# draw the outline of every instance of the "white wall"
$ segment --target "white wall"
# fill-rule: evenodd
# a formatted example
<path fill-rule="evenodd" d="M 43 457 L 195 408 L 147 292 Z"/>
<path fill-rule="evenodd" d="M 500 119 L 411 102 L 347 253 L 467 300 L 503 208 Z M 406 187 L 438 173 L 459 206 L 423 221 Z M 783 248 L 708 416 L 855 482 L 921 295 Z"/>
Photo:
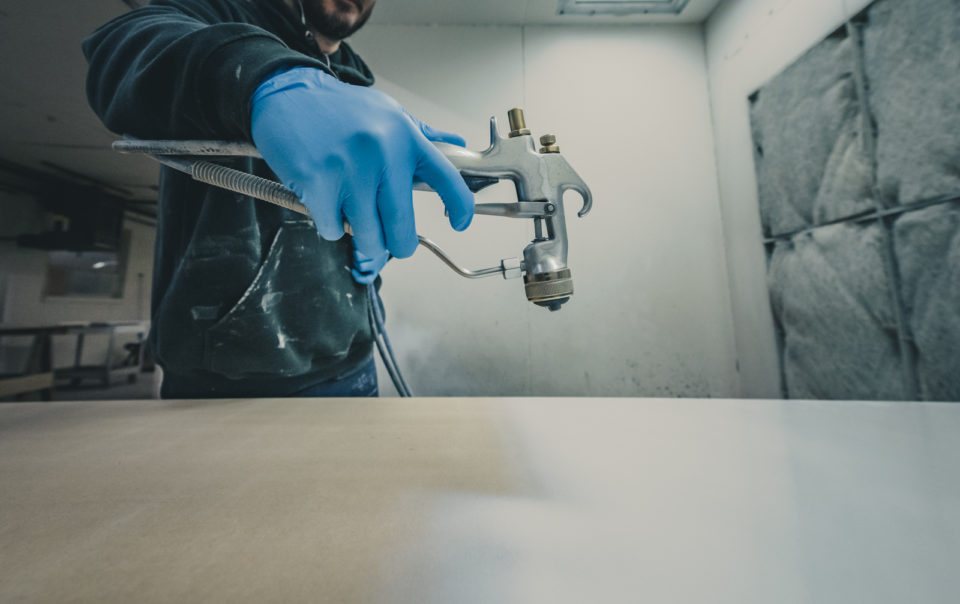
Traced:
<path fill-rule="evenodd" d="M 533 134 L 555 133 L 563 154 L 593 189 L 594 212 L 578 220 L 579 197 L 570 193 L 566 205 L 575 296 L 560 312 L 552 313 L 526 302 L 521 281 L 469 280 L 458 277 L 422 248 L 412 259 L 392 262 L 384 272 L 389 331 L 411 388 L 419 395 L 736 396 L 739 390 L 717 187 L 702 31 L 700 27 L 541 27 L 369 26 L 351 42 L 378 75 L 378 85 L 431 125 L 465 134 L 470 148 L 486 148 L 488 118 L 495 113 L 505 126 L 507 109 L 524 106 Z M 495 265 L 501 258 L 518 255 L 533 236 L 530 222 L 480 216 L 466 233 L 454 234 L 444 220 L 439 199 L 430 193 L 417 196 L 418 232 L 440 243 L 461 264 L 474 268 Z M 512 187 L 500 184 L 477 201 L 514 201 Z M 387 377 L 381 375 L 384 393 L 393 392 Z"/>
<path fill-rule="evenodd" d="M 707 22 L 705 36 L 725 245 L 731 294 L 736 348 L 740 360 L 741 396 L 767 398 L 781 396 L 778 358 L 765 278 L 765 259 L 762 241 L 748 108 L 748 96 L 868 4 L 870 0 L 724 0 Z"/>
<path fill-rule="evenodd" d="M 127 220 L 122 228 L 132 231 L 123 296 L 118 299 L 107 298 L 89 299 L 44 297 L 43 292 L 48 253 L 41 250 L 19 248 L 13 241 L 0 241 L 0 323 L 19 325 L 45 325 L 69 321 L 106 321 L 149 320 L 155 228 Z M 28 232 L 38 232 L 44 229 L 43 209 L 29 197 L 0 193 L 0 202 L 4 215 L 0 236 L 9 237 Z M 16 366 L 25 359 L 29 338 L 6 338 L 0 353 L 0 360 L 12 367 L 0 367 L 0 371 L 17 371 Z M 54 339 L 53 363 L 57 367 L 72 366 L 75 340 L 72 336 L 59 336 Z M 83 363 L 101 363 L 105 354 L 107 339 L 92 336 L 85 343 Z"/>

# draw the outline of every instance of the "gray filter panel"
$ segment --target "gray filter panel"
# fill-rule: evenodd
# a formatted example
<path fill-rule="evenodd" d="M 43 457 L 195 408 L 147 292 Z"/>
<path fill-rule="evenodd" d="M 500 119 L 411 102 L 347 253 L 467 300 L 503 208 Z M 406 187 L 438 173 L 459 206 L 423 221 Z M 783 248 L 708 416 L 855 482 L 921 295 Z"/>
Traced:
<path fill-rule="evenodd" d="M 800 58 L 750 98 L 761 218 L 769 249 L 768 278 L 772 308 L 779 328 L 785 393 L 792 398 L 960 400 L 960 0 L 880 0 Z"/>
<path fill-rule="evenodd" d="M 904 397 L 894 309 L 884 270 L 885 233 L 881 227 L 840 224 L 814 230 L 777 244 L 771 256 L 768 277 L 773 309 L 780 323 L 785 377 L 791 397 L 798 398 L 899 400 Z"/>
<path fill-rule="evenodd" d="M 836 36 L 826 40 L 810 51 L 757 94 L 752 105 L 752 120 L 761 213 L 765 235 L 777 235 L 830 221 L 871 208 L 871 169 L 860 138 L 862 114 L 851 67 L 854 62 L 854 44 L 849 38 Z"/>
<path fill-rule="evenodd" d="M 905 203 L 943 195 L 960 193 L 960 0 L 886 0 L 875 4 L 869 9 L 869 23 L 864 32 L 864 65 L 869 84 L 869 105 L 877 125 L 877 178 L 884 200 L 895 203 Z"/>
<path fill-rule="evenodd" d="M 959 203 L 949 206 L 937 206 L 905 214 L 897 220 L 894 231 L 896 254 L 900 275 L 900 289 L 907 321 L 914 340 L 917 353 L 917 369 L 920 394 L 923 399 L 960 401 L 960 207 Z"/>

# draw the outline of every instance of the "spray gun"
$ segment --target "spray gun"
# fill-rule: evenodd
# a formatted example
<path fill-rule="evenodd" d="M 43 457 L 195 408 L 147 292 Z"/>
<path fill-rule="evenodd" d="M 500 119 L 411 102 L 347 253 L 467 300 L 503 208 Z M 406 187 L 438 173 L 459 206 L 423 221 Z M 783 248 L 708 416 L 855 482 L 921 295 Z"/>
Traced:
<path fill-rule="evenodd" d="M 562 194 L 569 189 L 581 194 L 584 203 L 578 215 L 582 217 L 591 210 L 592 195 L 588 187 L 561 155 L 554 136 L 545 134 L 540 140 L 542 147 L 537 150 L 521 109 L 514 108 L 508 112 L 510 131 L 507 138 L 501 137 L 495 116 L 490 121 L 490 147 L 481 153 L 443 143 L 435 143 L 471 185 L 471 177 L 497 180 L 506 179 L 514 181 L 518 201 L 514 203 L 488 203 L 476 205 L 475 214 L 534 219 L 535 239 L 524 248 L 522 261 L 516 258 L 501 261 L 500 268 L 488 269 L 488 274 L 502 274 L 506 279 L 523 274 L 526 295 L 530 301 L 555 311 L 573 295 L 573 281 L 567 263 L 568 244 Z"/>
<path fill-rule="evenodd" d="M 434 143 L 460 172 L 471 189 L 476 192 L 503 179 L 511 180 L 515 185 L 518 201 L 511 203 L 482 203 L 475 206 L 475 214 L 534 220 L 535 239 L 523 249 L 523 258 L 503 259 L 498 266 L 477 270 L 464 269 L 451 260 L 436 244 L 423 237 L 418 240 L 461 276 L 472 278 L 500 275 L 506 279 L 523 276 L 526 296 L 533 303 L 556 311 L 573 295 L 573 282 L 567 262 L 568 243 L 563 203 L 563 192 L 574 189 L 582 198 L 583 203 L 578 215 L 582 217 L 591 210 L 592 195 L 588 187 L 561 155 L 554 136 L 546 134 L 540 138 L 541 148 L 537 150 L 521 109 L 511 109 L 508 114 L 510 130 L 507 138 L 500 137 L 496 117 L 490 119 L 490 146 L 480 153 L 445 143 Z M 294 193 L 279 183 L 207 161 L 188 159 L 192 156 L 239 156 L 260 157 L 259 152 L 250 144 L 219 141 L 148 141 L 128 138 L 114 143 L 113 148 L 119 152 L 149 154 L 160 163 L 191 175 L 195 180 L 270 202 L 303 214 L 310 215 Z M 424 184 L 416 188 L 429 189 Z"/>

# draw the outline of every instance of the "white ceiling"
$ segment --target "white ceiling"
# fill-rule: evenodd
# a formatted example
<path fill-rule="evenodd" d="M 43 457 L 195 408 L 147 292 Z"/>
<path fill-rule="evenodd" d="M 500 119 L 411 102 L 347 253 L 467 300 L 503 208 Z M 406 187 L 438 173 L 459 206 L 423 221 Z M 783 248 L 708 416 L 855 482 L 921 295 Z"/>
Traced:
<path fill-rule="evenodd" d="M 27 2 L 12 0 L 0 0 L 0 109 L 0 157 L 8 161 L 54 173 L 59 172 L 50 164 L 124 187 L 135 198 L 156 197 L 150 187 L 156 181 L 156 167 L 146 158 L 120 158 L 110 150 L 110 144 L 116 137 L 105 129 L 87 105 L 84 90 L 86 63 L 80 48 L 81 40 L 99 25 L 130 9 L 120 0 L 71 0 L 67 2 Z"/>
<path fill-rule="evenodd" d="M 102 23 L 129 10 L 125 0 L 71 0 L 67 2 L 0 0 L 0 158 L 23 165 L 55 173 L 73 172 L 123 188 L 128 196 L 141 199 L 155 197 L 156 165 L 148 158 L 117 155 L 110 150 L 110 144 L 116 137 L 103 127 L 87 105 L 84 93 L 85 61 L 80 50 L 81 40 Z M 557 0 L 380 0 L 370 24 L 441 24 L 486 25 L 682 23 L 703 21 L 721 0 L 691 0 L 682 16 L 644 15 L 599 18 L 583 17 L 557 17 Z"/>

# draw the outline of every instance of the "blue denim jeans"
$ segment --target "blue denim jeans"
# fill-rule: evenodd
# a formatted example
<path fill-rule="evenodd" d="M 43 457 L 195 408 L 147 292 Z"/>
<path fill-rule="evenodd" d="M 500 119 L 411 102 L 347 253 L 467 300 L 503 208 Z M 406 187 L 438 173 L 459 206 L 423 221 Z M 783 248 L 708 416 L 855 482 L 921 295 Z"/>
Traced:
<path fill-rule="evenodd" d="M 369 361 L 352 372 L 336 379 L 318 383 L 287 396 L 294 397 L 377 397 L 379 393 L 375 360 L 372 356 Z"/>

